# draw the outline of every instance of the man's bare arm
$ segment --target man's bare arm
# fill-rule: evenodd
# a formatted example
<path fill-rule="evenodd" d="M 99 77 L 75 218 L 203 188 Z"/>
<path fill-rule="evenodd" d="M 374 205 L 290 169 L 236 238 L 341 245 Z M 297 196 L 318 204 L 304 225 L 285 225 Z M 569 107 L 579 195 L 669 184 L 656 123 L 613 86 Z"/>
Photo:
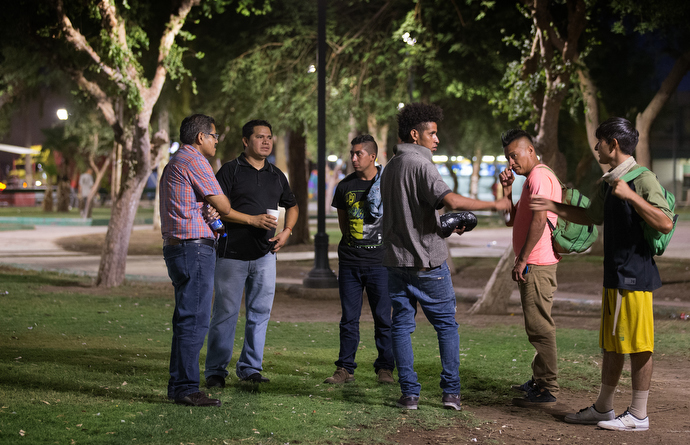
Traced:
<path fill-rule="evenodd" d="M 534 211 L 550 211 L 556 214 L 563 219 L 582 225 L 590 225 L 594 223 L 587 214 L 587 209 L 555 202 L 549 199 L 536 195 L 531 195 L 530 199 L 531 201 L 530 208 Z"/>
<path fill-rule="evenodd" d="M 505 211 L 509 210 L 511 204 L 506 197 L 496 201 L 482 201 L 465 197 L 461 195 L 450 192 L 443 199 L 443 204 L 448 208 L 455 210 L 494 210 Z"/>

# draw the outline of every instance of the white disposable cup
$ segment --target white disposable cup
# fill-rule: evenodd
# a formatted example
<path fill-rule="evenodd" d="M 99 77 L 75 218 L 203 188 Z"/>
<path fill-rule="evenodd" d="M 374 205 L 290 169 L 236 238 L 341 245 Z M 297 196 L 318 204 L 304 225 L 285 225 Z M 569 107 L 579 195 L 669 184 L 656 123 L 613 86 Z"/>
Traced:
<path fill-rule="evenodd" d="M 267 209 L 266 212 L 268 215 L 273 216 L 277 219 L 279 218 L 280 212 L 279 210 L 273 209 Z"/>

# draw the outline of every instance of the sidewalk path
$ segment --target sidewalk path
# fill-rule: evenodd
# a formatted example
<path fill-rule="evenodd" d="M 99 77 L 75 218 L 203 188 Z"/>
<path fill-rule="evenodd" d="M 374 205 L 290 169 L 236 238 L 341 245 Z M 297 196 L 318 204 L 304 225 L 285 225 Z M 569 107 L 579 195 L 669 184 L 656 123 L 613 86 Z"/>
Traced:
<path fill-rule="evenodd" d="M 35 230 L 22 230 L 0 231 L 0 263 L 20 267 L 38 270 L 47 270 L 73 274 L 80 274 L 96 277 L 101 257 L 66 251 L 55 243 L 58 238 L 106 232 L 107 226 L 36 226 Z M 511 228 L 494 228 L 492 229 L 476 229 L 462 236 L 452 235 L 450 239 L 450 252 L 453 257 L 500 257 L 511 243 Z M 127 279 L 150 281 L 169 281 L 165 264 L 161 254 L 153 256 L 128 256 L 126 268 Z M 682 221 L 678 224 L 671 243 L 665 253 L 663 258 L 679 258 L 690 259 L 690 221 Z M 600 295 L 557 292 L 555 296 L 556 301 L 598 306 L 600 302 Z M 277 261 L 309 260 L 314 258 L 314 251 L 309 252 L 278 253 Z M 473 300 L 481 295 L 482 289 L 456 288 L 457 297 Z M 299 278 L 278 277 L 278 285 L 301 285 L 303 281 Z M 673 307 L 680 306 L 678 302 L 655 301 L 654 305 Z M 511 296 L 511 302 L 519 304 L 519 295 L 516 289 Z M 133 230 L 152 230 L 150 225 L 135 226 Z M 337 253 L 329 252 L 329 259 L 337 259 Z"/>

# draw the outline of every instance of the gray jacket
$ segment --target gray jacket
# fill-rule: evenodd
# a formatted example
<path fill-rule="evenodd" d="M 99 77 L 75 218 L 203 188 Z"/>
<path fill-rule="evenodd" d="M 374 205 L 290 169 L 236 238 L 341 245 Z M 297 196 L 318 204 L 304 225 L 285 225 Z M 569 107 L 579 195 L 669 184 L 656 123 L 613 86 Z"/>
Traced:
<path fill-rule="evenodd" d="M 433 268 L 442 265 L 447 258 L 448 250 L 445 241 L 439 235 L 439 216 L 437 210 L 443 207 L 443 199 L 452 189 L 445 183 L 432 161 L 432 152 L 425 147 L 414 144 L 399 144 L 395 155 L 384 168 L 381 179 L 381 191 L 384 210 L 383 214 L 384 240 L 386 251 L 383 265 L 391 267 Z"/>

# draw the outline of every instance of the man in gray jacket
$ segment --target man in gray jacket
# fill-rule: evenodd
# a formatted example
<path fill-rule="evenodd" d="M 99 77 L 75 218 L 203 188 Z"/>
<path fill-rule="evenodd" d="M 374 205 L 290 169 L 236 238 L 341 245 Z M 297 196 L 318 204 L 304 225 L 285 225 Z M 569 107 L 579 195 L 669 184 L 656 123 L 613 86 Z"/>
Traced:
<path fill-rule="evenodd" d="M 403 143 L 397 145 L 396 154 L 385 167 L 381 181 L 385 253 L 383 264 L 388 268 L 388 285 L 393 309 L 392 324 L 393 349 L 402 395 L 396 405 L 404 409 L 417 409 L 421 386 L 414 370 L 414 359 L 411 336 L 415 329 L 415 318 L 418 302 L 437 333 L 442 368 L 440 386 L 443 392 L 441 400 L 444 408 L 461 410 L 459 367 L 459 337 L 455 318 L 456 300 L 447 263 L 448 249 L 440 233 L 438 210 L 444 207 L 457 210 L 506 210 L 510 207 L 507 199 L 491 202 L 470 199 L 452 192 L 439 173 L 432 161 L 432 154 L 438 146 L 437 125 L 443 118 L 441 107 L 432 104 L 412 103 L 404 107 L 397 116 L 399 137 Z"/>

